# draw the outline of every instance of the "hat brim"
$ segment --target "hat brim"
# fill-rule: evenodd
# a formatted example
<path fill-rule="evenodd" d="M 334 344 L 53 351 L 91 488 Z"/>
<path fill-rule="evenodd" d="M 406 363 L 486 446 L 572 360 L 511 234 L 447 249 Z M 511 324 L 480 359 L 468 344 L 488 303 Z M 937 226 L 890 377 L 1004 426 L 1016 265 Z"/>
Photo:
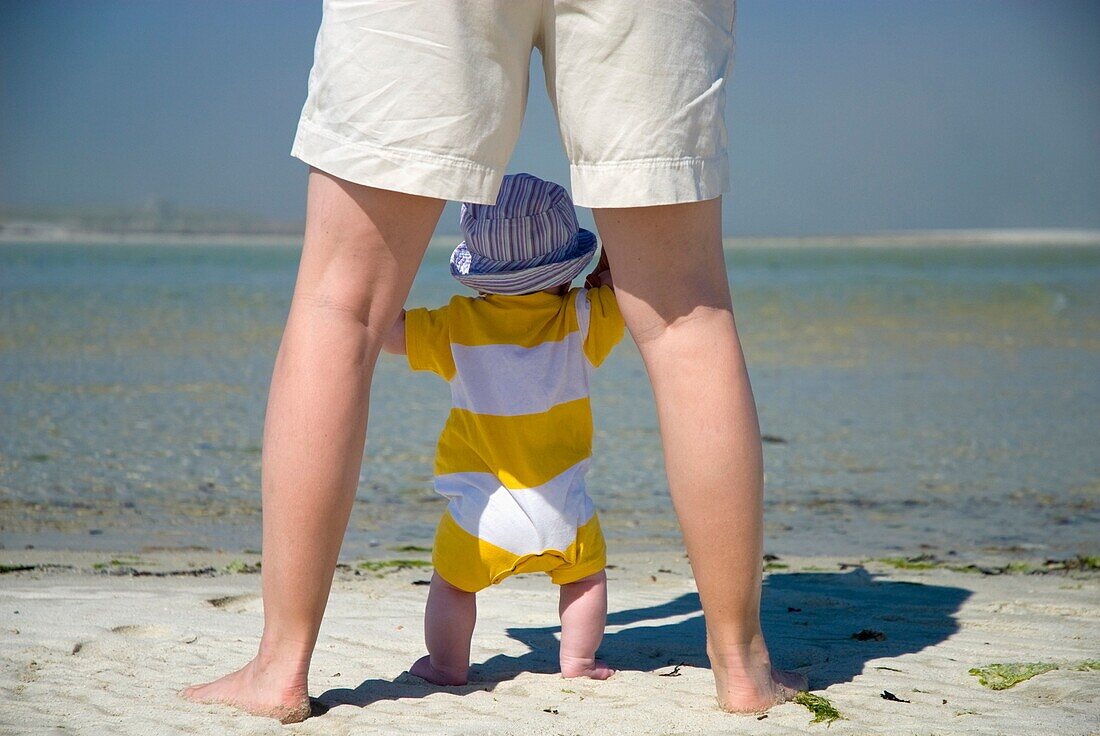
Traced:
<path fill-rule="evenodd" d="M 533 292 L 570 282 L 583 271 L 590 262 L 597 248 L 596 236 L 588 230 L 579 228 L 573 242 L 559 250 L 564 253 L 576 253 L 579 247 L 582 252 L 577 256 L 525 268 L 507 269 L 496 269 L 490 272 L 474 270 L 464 272 L 456 265 L 456 261 L 470 263 L 470 259 L 458 258 L 466 248 L 465 242 L 459 244 L 451 258 L 451 273 L 462 284 L 481 292 L 505 295 L 515 295 Z"/>

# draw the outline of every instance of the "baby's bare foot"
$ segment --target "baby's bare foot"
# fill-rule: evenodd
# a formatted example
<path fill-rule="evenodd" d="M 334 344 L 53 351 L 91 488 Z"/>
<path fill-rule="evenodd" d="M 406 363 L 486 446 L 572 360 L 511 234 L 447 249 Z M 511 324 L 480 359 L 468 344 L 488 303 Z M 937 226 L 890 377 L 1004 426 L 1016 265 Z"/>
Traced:
<path fill-rule="evenodd" d="M 273 718 L 285 724 L 303 721 L 310 715 L 310 705 L 305 681 L 289 681 L 283 680 L 272 673 L 261 671 L 254 661 L 237 671 L 212 682 L 187 688 L 180 692 L 181 696 L 195 702 L 227 705 L 258 716 Z"/>
<path fill-rule="evenodd" d="M 594 658 L 573 658 L 562 656 L 560 662 L 562 678 L 570 678 L 585 677 L 597 680 L 606 680 L 616 672 L 602 661 Z"/>
<path fill-rule="evenodd" d="M 425 655 L 416 661 L 409 669 L 409 673 L 437 685 L 448 686 L 460 686 L 468 683 L 468 668 L 447 668 L 434 666 L 430 660 L 430 655 Z"/>

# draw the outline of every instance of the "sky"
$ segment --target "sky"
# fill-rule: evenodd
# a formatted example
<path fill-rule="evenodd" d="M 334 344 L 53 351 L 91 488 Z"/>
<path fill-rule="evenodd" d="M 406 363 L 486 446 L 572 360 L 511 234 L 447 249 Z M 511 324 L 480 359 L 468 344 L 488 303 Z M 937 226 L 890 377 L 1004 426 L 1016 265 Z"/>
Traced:
<path fill-rule="evenodd" d="M 732 185 L 723 202 L 724 230 L 734 235 L 800 235 L 948 228 L 1100 228 L 1100 2 L 1052 0 L 742 0 L 738 5 L 736 62 L 727 95 Z M 158 199 L 196 208 L 239 211 L 288 221 L 303 217 L 306 167 L 288 154 L 307 85 L 321 3 L 298 0 L 2 0 L 0 4 L 0 206 L 139 206 Z M 525 126 L 509 167 L 567 184 L 569 172 L 535 52 Z M 457 232 L 455 207 L 448 207 L 438 232 Z"/>

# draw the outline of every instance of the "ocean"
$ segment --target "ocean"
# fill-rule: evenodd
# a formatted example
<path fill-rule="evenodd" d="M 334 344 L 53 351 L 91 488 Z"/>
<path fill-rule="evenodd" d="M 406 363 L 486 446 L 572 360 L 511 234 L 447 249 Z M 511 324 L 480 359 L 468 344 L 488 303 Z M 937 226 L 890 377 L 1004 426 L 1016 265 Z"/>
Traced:
<path fill-rule="evenodd" d="M 966 559 L 1010 555 L 1052 559 L 1100 550 L 1100 248 L 960 246 L 914 248 L 728 248 L 727 261 L 736 314 L 766 437 L 766 552 L 864 557 L 928 554 Z M 260 441 L 270 373 L 291 294 L 299 251 L 286 246 L 0 245 L 0 543 L 5 547 L 120 550 L 197 547 L 242 551 L 260 548 Z M 445 502 L 431 490 L 434 444 L 449 406 L 448 387 L 435 376 L 411 373 L 399 358 L 383 355 L 374 384 L 366 461 L 343 553 L 350 558 L 407 545 L 428 546 Z M 592 379 L 596 448 L 589 483 L 611 550 L 670 548 L 681 543 L 667 494 L 652 395 L 636 349 L 627 338 Z M 461 288 L 447 273 L 448 249 L 432 248 L 414 286 L 408 305 L 440 305 Z"/>

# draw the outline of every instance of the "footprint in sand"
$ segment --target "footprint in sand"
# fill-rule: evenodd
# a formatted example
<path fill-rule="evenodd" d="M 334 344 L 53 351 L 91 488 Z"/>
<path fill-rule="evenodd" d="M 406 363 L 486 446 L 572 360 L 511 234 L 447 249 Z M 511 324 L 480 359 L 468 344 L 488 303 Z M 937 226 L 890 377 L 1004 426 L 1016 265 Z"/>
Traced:
<path fill-rule="evenodd" d="M 111 628 L 110 632 L 116 634 L 133 637 L 144 638 L 151 638 L 165 636 L 171 634 L 171 630 L 164 627 L 140 625 L 122 625 Z"/>
<path fill-rule="evenodd" d="M 260 606 L 256 603 L 260 600 L 260 596 L 255 594 L 244 594 L 242 595 L 232 595 L 207 599 L 206 603 L 210 605 L 216 609 L 231 612 L 243 612 L 249 610 L 259 610 Z"/>
<path fill-rule="evenodd" d="M 109 629 L 107 633 L 129 638 L 161 638 L 172 635 L 171 629 L 163 627 L 130 624 L 116 626 Z M 118 641 L 108 636 L 103 638 L 98 637 L 88 640 L 81 640 L 74 642 L 69 655 L 74 656 L 94 652 L 99 655 L 104 652 L 117 650 L 120 644 Z"/>
<path fill-rule="evenodd" d="M 132 624 L 113 626 L 107 632 L 124 638 L 159 639 L 178 638 L 179 634 L 172 629 L 167 627 Z M 71 648 L 70 655 L 75 656 L 92 653 L 101 655 L 107 652 L 118 651 L 120 646 L 124 647 L 133 646 L 124 644 L 117 639 L 109 636 L 85 640 L 76 641 Z M 192 643 L 198 639 L 196 635 L 187 635 L 179 642 L 185 644 Z"/>

